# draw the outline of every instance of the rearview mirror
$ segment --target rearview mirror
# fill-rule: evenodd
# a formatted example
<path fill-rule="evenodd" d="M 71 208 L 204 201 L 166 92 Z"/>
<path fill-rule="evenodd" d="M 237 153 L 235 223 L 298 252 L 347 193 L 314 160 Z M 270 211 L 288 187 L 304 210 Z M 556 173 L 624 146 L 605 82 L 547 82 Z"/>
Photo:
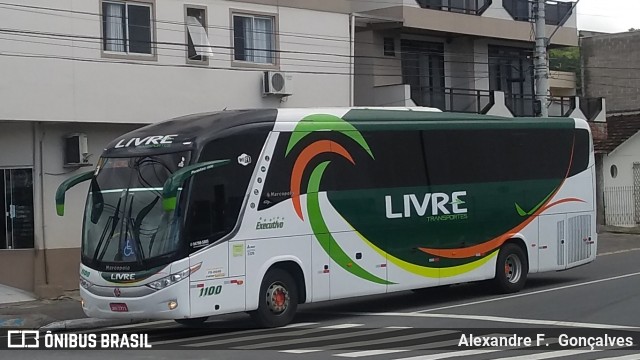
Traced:
<path fill-rule="evenodd" d="M 58 216 L 64 216 L 64 209 L 65 197 L 66 191 L 78 184 L 93 178 L 94 174 L 94 170 L 79 174 L 68 179 L 62 182 L 58 188 L 56 192 L 55 200 L 56 202 L 56 211 Z"/>

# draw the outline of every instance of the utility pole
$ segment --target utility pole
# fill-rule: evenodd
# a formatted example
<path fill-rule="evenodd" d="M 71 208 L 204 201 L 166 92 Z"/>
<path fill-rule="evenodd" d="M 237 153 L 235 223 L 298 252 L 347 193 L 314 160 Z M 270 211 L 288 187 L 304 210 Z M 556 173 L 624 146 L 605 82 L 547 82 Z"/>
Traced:
<path fill-rule="evenodd" d="M 533 13 L 535 21 L 535 33 L 536 39 L 534 63 L 536 86 L 536 99 L 538 100 L 541 107 L 541 117 L 548 117 L 548 111 L 547 100 L 549 89 L 549 71 L 547 59 L 547 48 L 546 25 L 545 4 L 545 0 L 534 0 Z"/>

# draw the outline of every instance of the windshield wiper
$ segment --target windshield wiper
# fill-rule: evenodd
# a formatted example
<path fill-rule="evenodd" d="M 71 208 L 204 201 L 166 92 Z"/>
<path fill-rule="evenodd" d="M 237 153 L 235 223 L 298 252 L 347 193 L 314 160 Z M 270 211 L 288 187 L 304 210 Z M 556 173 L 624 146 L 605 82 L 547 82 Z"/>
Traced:
<path fill-rule="evenodd" d="M 134 197 L 133 193 L 129 196 L 131 196 L 131 200 L 129 206 L 129 212 L 127 218 L 125 219 L 126 223 L 125 237 L 125 241 L 127 241 L 127 236 L 126 234 L 130 232 L 138 252 L 137 254 L 134 254 L 138 263 L 141 265 L 143 264 L 144 252 L 139 238 L 136 234 L 135 229 L 135 222 L 133 221 L 132 214 L 133 205 Z"/>
<path fill-rule="evenodd" d="M 141 229 L 143 219 L 148 215 L 155 206 L 160 199 L 160 196 L 155 196 L 157 197 L 153 200 L 146 206 L 142 209 L 140 211 L 136 217 L 133 227 L 134 234 L 137 238 L 138 241 L 141 245 L 140 236 L 140 227 Z M 150 255 L 152 243 L 155 238 L 156 231 L 152 237 L 151 243 L 149 247 L 149 253 Z"/>
<path fill-rule="evenodd" d="M 120 208 L 122 200 L 122 195 L 119 199 L 114 211 L 114 215 L 110 216 L 104 229 L 102 233 L 94 254 L 93 259 L 96 260 L 101 260 L 104 256 L 113 235 L 118 224 L 120 219 L 119 216 Z M 109 227 L 109 224 L 111 224 L 111 229 L 109 233 L 108 237 L 105 238 L 107 228 Z M 105 239 L 108 239 L 106 243 L 101 252 L 100 251 L 101 246 Z M 100 255 L 98 256 L 99 251 Z"/>

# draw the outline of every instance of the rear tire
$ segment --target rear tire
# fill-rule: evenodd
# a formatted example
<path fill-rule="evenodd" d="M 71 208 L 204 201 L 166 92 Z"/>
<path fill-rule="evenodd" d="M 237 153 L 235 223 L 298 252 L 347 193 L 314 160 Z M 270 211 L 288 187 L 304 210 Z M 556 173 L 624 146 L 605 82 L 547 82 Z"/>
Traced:
<path fill-rule="evenodd" d="M 270 328 L 283 326 L 291 323 L 296 313 L 298 302 L 298 290 L 295 282 L 292 276 L 287 272 L 281 269 L 276 268 L 268 271 L 263 280 L 260 289 L 258 301 L 258 309 L 249 313 L 254 321 L 261 327 Z"/>
<path fill-rule="evenodd" d="M 197 318 L 177 319 L 173 320 L 178 324 L 189 327 L 194 327 L 202 325 L 208 318 L 209 317 L 201 317 Z"/>
<path fill-rule="evenodd" d="M 495 285 L 498 291 L 502 293 L 512 293 L 520 291 L 524 287 L 528 273 L 528 266 L 527 257 L 521 247 L 513 243 L 507 243 L 500 249 L 496 265 L 496 274 L 494 280 Z"/>

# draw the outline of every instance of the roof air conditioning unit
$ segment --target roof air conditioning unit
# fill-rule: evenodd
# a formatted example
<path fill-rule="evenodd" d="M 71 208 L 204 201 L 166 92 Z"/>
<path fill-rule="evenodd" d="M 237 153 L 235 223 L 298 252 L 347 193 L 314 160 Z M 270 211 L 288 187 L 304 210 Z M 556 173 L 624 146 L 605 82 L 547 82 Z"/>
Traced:
<path fill-rule="evenodd" d="M 292 94 L 292 75 L 281 72 L 271 71 L 265 71 L 263 78 L 263 95 L 278 95 L 287 96 Z"/>
<path fill-rule="evenodd" d="M 64 141 L 64 166 L 68 167 L 91 166 L 88 160 L 89 156 L 88 147 L 87 134 L 75 133 L 65 136 Z"/>

